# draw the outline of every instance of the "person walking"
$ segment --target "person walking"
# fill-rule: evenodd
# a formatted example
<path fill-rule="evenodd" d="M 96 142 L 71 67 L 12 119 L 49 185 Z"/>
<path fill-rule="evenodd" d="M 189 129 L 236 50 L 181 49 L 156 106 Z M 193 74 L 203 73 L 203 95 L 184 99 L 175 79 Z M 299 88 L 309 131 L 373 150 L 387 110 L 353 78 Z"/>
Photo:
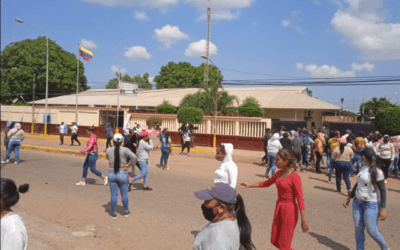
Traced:
<path fill-rule="evenodd" d="M 78 128 L 76 122 L 72 122 L 72 126 L 70 127 L 71 131 L 71 145 L 69 146 L 73 146 L 75 140 L 77 142 L 80 147 L 81 144 L 78 139 Z"/>
<path fill-rule="evenodd" d="M 309 144 L 315 143 L 314 142 L 309 136 L 306 128 L 303 128 L 302 133 L 300 137 L 303 143 L 302 152 L 302 165 L 304 165 L 306 166 L 305 170 L 304 167 L 302 171 L 304 174 L 308 168 L 309 164 L 308 159 L 310 148 L 309 149 Z"/>
<path fill-rule="evenodd" d="M 224 250 L 236 250 L 240 249 L 245 250 L 251 250 L 256 249 L 251 238 L 252 228 L 245 211 L 245 205 L 241 195 L 237 193 L 235 189 L 225 183 L 216 183 L 213 187 L 195 192 L 194 195 L 199 199 L 204 201 L 201 207 L 204 218 L 209 222 L 196 236 L 193 246 L 193 250 L 219 249 Z"/>
<path fill-rule="evenodd" d="M 332 156 L 333 161 L 336 172 L 336 180 L 337 192 L 341 193 L 341 182 L 342 174 L 347 188 L 348 194 L 350 194 L 351 190 L 351 185 L 349 177 L 349 175 L 351 171 L 351 160 L 352 160 L 354 156 L 353 151 L 350 147 L 346 146 L 348 140 L 341 138 L 339 142 L 340 146 L 334 149 Z"/>
<path fill-rule="evenodd" d="M 60 140 L 60 145 L 63 145 L 64 141 L 64 135 L 68 133 L 68 126 L 62 121 L 60 125 L 56 128 L 59 130 Z"/>
<path fill-rule="evenodd" d="M 287 149 L 290 150 L 291 148 L 291 139 L 289 139 L 289 135 L 286 131 L 285 134 L 284 132 L 281 139 L 280 137 L 280 142 L 282 146 L 283 149 Z"/>
<path fill-rule="evenodd" d="M 354 222 L 355 230 L 356 250 L 363 250 L 365 243 L 365 230 L 366 228 L 368 233 L 379 246 L 381 250 L 389 250 L 384 238 L 378 229 L 378 218 L 382 221 L 387 220 L 386 205 L 386 189 L 384 181 L 384 174 L 378 167 L 376 161 L 376 156 L 372 148 L 366 148 L 361 154 L 365 166 L 363 166 L 357 176 L 357 182 L 353 188 L 351 193 L 345 201 L 343 205 L 346 209 L 348 207 L 352 198 L 353 198 L 352 210 Z"/>
<path fill-rule="evenodd" d="M 8 145 L 8 148 L 5 156 L 1 162 L 2 163 L 9 163 L 9 156 L 10 158 L 12 152 L 14 152 L 15 157 L 14 164 L 18 164 L 20 161 L 19 157 L 20 151 L 20 149 L 22 142 L 25 138 L 25 134 L 23 130 L 21 128 L 21 124 L 19 123 L 15 123 L 14 128 L 8 131 L 7 137 L 10 138 Z"/>
<path fill-rule="evenodd" d="M 266 178 L 269 178 L 269 172 L 272 168 L 272 176 L 276 175 L 275 174 L 276 168 L 276 155 L 281 148 L 282 150 L 282 146 L 279 140 L 279 134 L 277 133 L 275 133 L 268 142 L 268 148 L 267 146 L 268 154 L 268 164 L 265 175 Z"/>
<path fill-rule="evenodd" d="M 382 163 L 382 168 L 385 178 L 385 183 L 387 183 L 387 180 L 389 172 L 389 167 L 394 160 L 395 156 L 395 152 L 394 145 L 390 142 L 390 138 L 388 134 L 383 137 L 383 142 L 378 146 L 379 157 Z"/>
<path fill-rule="evenodd" d="M 191 135 L 189 131 L 187 130 L 186 130 L 183 135 L 183 140 L 184 142 L 181 153 L 179 154 L 183 154 L 184 149 L 186 148 L 187 150 L 187 154 L 191 153 L 190 152 L 191 142 Z"/>
<path fill-rule="evenodd" d="M 295 169 L 296 170 L 300 163 L 301 159 L 301 152 L 303 144 L 302 140 L 300 139 L 299 134 L 298 132 L 293 132 L 293 138 L 291 141 L 291 149 L 295 154 L 297 161 Z"/>
<path fill-rule="evenodd" d="M 104 131 L 105 136 L 107 141 L 106 142 L 106 150 L 110 147 L 112 147 L 111 141 L 113 137 L 114 133 L 114 129 L 112 128 L 110 123 L 107 123 Z"/>
<path fill-rule="evenodd" d="M 260 163 L 258 164 L 261 166 L 266 165 L 268 162 L 268 149 L 267 151 L 268 142 L 271 137 L 271 130 L 270 128 L 266 128 L 265 133 L 263 140 L 264 145 L 263 146 L 263 147 L 265 154 Z"/>
<path fill-rule="evenodd" d="M 389 174 L 392 175 L 393 175 L 394 172 L 397 179 L 399 176 L 399 167 L 400 163 L 399 160 L 400 144 L 397 137 L 395 136 L 393 137 L 392 138 L 392 143 L 394 147 L 395 154 L 394 159 L 394 161 L 391 161 L 391 163 L 389 169 L 390 170 Z"/>
<path fill-rule="evenodd" d="M 235 189 L 236 188 L 238 173 L 238 168 L 232 158 L 234 148 L 232 143 L 224 143 L 217 147 L 216 152 L 215 158 L 217 161 L 221 161 L 221 163 L 214 173 L 214 183 L 225 183 L 229 185 L 233 188 Z"/>
<path fill-rule="evenodd" d="M 301 179 L 297 172 L 293 169 L 295 166 L 296 158 L 293 151 L 283 149 L 278 152 L 276 158 L 277 167 L 280 169 L 272 178 L 266 181 L 249 184 L 244 182 L 239 184 L 240 187 L 245 189 L 250 188 L 256 188 L 269 187 L 274 184 L 276 185 L 278 193 L 278 198 L 275 210 L 271 236 L 271 243 L 276 247 L 280 249 L 293 249 L 291 245 L 295 228 L 297 224 L 299 211 L 300 209 L 301 221 L 301 225 L 303 233 L 307 232 L 309 228 L 306 216 Z"/>
<path fill-rule="evenodd" d="M 127 148 L 131 150 L 130 151 L 136 155 L 137 153 L 137 149 L 139 142 L 140 136 L 137 131 L 136 128 L 130 130 L 130 135 Z M 141 171 L 141 168 L 137 161 L 136 161 L 134 165 L 132 165 L 132 176 L 129 177 L 132 178 L 137 175 L 135 175 L 135 166 L 137 166 Z"/>
<path fill-rule="evenodd" d="M 329 138 L 327 144 L 328 144 L 327 153 L 327 162 L 329 170 L 328 175 L 328 183 L 330 184 L 332 179 L 332 175 L 335 168 L 334 161 L 332 157 L 332 154 L 334 150 L 340 146 L 340 142 L 339 144 L 340 139 L 339 135 L 337 131 L 335 132 L 331 131 L 329 134 Z"/>
<path fill-rule="evenodd" d="M 129 132 L 131 128 L 130 123 L 131 118 L 131 114 L 127 114 L 126 117 L 125 122 L 124 120 L 123 130 L 124 142 L 123 146 L 126 147 L 127 147 L 129 138 L 128 139 L 129 135 Z"/>
<path fill-rule="evenodd" d="M 165 131 L 162 136 L 162 140 L 161 151 L 162 154 L 160 160 L 160 166 L 164 167 L 163 168 L 163 170 L 170 170 L 170 168 L 168 164 L 169 155 L 172 154 L 172 142 L 170 138 L 170 133 L 169 131 Z"/>
<path fill-rule="evenodd" d="M 83 166 L 82 178 L 80 182 L 76 183 L 77 186 L 85 186 L 86 184 L 86 179 L 88 172 L 89 167 L 90 171 L 94 174 L 100 177 L 104 180 L 105 187 L 108 183 L 108 177 L 103 175 L 100 171 L 96 169 L 96 162 L 98 158 L 98 146 L 97 142 L 98 138 L 97 137 L 94 133 L 94 126 L 92 126 L 87 128 L 86 132 L 90 137 L 88 141 L 87 142 L 87 147 L 79 151 L 83 154 L 87 153 Z"/>
<path fill-rule="evenodd" d="M 182 149 L 185 143 L 184 139 L 184 135 L 187 130 L 186 123 L 182 123 L 181 127 L 179 127 L 178 131 L 180 134 L 181 144 Z"/>
<path fill-rule="evenodd" d="M 18 188 L 13 180 L 6 178 L 1 178 L 1 250 L 27 250 L 28 242 L 28 236 L 26 228 L 20 216 L 14 212 L 11 208 L 18 203 L 19 199 L 19 193 L 26 193 L 29 189 L 29 184 L 24 184 L 19 186 Z"/>
<path fill-rule="evenodd" d="M 153 150 L 153 141 L 149 139 L 150 133 L 149 133 L 145 130 L 143 131 L 142 131 L 140 135 L 141 137 L 138 145 L 137 154 L 137 160 L 139 164 L 141 169 L 141 173 L 140 174 L 135 176 L 129 183 L 129 190 L 131 189 L 131 185 L 137 180 L 143 177 L 143 191 L 150 191 L 153 189 L 149 187 L 148 188 L 147 181 L 148 183 L 149 167 L 148 163 L 149 155 L 150 151 Z"/>
<path fill-rule="evenodd" d="M 6 153 L 7 152 L 9 144 L 10 138 L 8 136 L 8 132 L 12 129 L 14 128 L 15 123 L 10 121 L 9 120 L 6 124 L 4 137 L 4 144 L 6 149 Z"/>
<path fill-rule="evenodd" d="M 128 170 L 129 166 L 134 166 L 136 159 L 136 155 L 129 150 L 129 149 L 125 147 L 120 147 L 123 140 L 123 136 L 118 133 L 113 136 L 114 146 L 107 149 L 106 156 L 109 161 L 109 168 L 108 179 L 110 188 L 111 196 L 111 215 L 112 219 L 117 219 L 117 209 L 118 191 L 122 192 L 121 193 L 121 199 L 123 204 L 124 210 L 124 217 L 128 217 L 130 215 L 129 206 L 128 188 L 129 182 L 129 175 Z"/>
<path fill-rule="evenodd" d="M 316 139 L 314 144 L 316 157 L 316 173 L 322 173 L 321 168 L 321 160 L 323 156 L 324 152 L 324 144 L 325 140 L 324 135 L 323 133 L 318 133 L 317 135 L 317 139 Z"/>

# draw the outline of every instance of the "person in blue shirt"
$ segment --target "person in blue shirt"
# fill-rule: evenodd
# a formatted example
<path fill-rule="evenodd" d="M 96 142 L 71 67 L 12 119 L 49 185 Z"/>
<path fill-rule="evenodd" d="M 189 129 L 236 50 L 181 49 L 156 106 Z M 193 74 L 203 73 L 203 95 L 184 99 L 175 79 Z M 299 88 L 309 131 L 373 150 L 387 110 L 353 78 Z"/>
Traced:
<path fill-rule="evenodd" d="M 305 128 L 303 128 L 302 133 L 300 136 L 300 140 L 301 139 L 303 143 L 302 152 L 302 164 L 306 166 L 306 167 L 307 168 L 302 170 L 303 173 L 307 172 L 304 170 L 308 170 L 308 165 L 309 165 L 308 160 L 309 150 L 310 150 L 308 147 L 309 144 L 313 143 L 313 141 L 308 134 L 307 129 Z"/>

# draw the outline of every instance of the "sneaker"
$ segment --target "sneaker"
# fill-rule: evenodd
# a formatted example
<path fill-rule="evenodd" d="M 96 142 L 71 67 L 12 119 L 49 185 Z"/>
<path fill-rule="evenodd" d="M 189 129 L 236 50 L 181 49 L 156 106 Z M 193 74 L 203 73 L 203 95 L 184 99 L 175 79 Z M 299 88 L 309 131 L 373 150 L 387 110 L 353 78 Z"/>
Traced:
<path fill-rule="evenodd" d="M 84 186 L 87 184 L 85 182 L 81 181 L 77 183 L 76 182 L 76 186 Z"/>
<path fill-rule="evenodd" d="M 15 165 L 19 163 L 19 161 L 15 161 L 14 163 Z"/>
<path fill-rule="evenodd" d="M 2 164 L 9 163 L 9 160 L 4 161 L 3 159 L 1 162 Z"/>
<path fill-rule="evenodd" d="M 302 173 L 306 173 L 306 171 L 304 170 L 301 171 Z"/>
<path fill-rule="evenodd" d="M 104 180 L 104 186 L 107 186 L 108 184 L 108 177 L 106 176 Z"/>
<path fill-rule="evenodd" d="M 143 177 L 139 179 L 139 181 L 143 181 Z"/>
<path fill-rule="evenodd" d="M 384 183 L 387 184 L 387 180 L 385 179 Z"/>
<path fill-rule="evenodd" d="M 149 187 L 145 187 L 144 186 L 143 191 L 152 191 L 153 189 Z"/>
<path fill-rule="evenodd" d="M 130 213 L 130 211 L 125 211 L 124 213 L 124 217 L 129 217 Z"/>
<path fill-rule="evenodd" d="M 115 213 L 111 213 L 110 215 L 112 219 L 115 219 L 113 220 L 117 219 L 117 214 Z"/>
<path fill-rule="evenodd" d="M 268 179 L 271 178 L 267 175 L 265 175 L 264 178 Z"/>

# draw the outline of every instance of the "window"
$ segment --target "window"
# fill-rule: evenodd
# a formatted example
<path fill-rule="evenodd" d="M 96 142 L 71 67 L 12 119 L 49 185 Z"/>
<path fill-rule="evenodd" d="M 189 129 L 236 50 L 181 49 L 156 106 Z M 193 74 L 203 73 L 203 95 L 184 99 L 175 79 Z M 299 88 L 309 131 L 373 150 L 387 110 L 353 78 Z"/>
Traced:
<path fill-rule="evenodd" d="M 100 110 L 100 118 L 99 124 L 100 126 L 104 126 L 108 123 L 110 123 L 113 128 L 116 128 L 117 126 L 117 111 L 106 111 Z M 119 127 L 123 127 L 124 117 L 124 113 L 123 111 L 119 111 L 118 119 L 118 125 Z"/>

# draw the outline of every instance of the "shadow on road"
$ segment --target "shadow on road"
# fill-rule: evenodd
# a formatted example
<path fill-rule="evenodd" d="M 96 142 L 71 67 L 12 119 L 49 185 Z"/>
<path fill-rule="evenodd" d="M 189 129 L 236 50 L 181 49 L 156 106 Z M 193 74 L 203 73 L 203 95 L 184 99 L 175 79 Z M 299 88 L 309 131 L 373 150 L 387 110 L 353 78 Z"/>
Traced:
<path fill-rule="evenodd" d="M 95 185 L 104 185 L 103 181 L 100 183 L 96 183 L 97 181 L 97 179 L 90 178 L 86 178 L 86 184 Z"/>
<path fill-rule="evenodd" d="M 143 189 L 143 184 L 139 183 L 133 183 L 132 186 L 135 187 L 130 190 L 132 191 L 142 191 Z"/>
<path fill-rule="evenodd" d="M 319 189 L 324 191 L 335 192 L 333 193 L 338 193 L 337 191 L 335 189 L 331 188 L 322 187 L 318 186 L 314 186 L 315 189 Z M 348 196 L 342 193 L 340 193 L 339 194 L 346 196 Z"/>
<path fill-rule="evenodd" d="M 111 208 L 111 204 L 109 201 L 108 203 L 101 206 L 104 208 L 105 208 L 105 212 L 109 214 L 111 214 L 112 210 Z M 122 215 L 124 214 L 124 210 L 123 206 L 119 205 L 117 205 L 117 213 L 121 214 Z"/>
<path fill-rule="evenodd" d="M 309 232 L 309 235 L 317 239 L 319 243 L 324 245 L 332 249 L 337 250 L 349 250 L 351 249 L 347 247 L 337 242 L 336 242 L 325 236 L 319 235 L 315 233 L 311 232 Z"/>
<path fill-rule="evenodd" d="M 260 177 L 265 179 L 265 175 L 257 174 L 255 174 L 255 176 Z"/>
<path fill-rule="evenodd" d="M 195 239 L 197 235 L 197 234 L 201 231 L 191 231 L 191 233 L 194 237 Z"/>
<path fill-rule="evenodd" d="M 329 181 L 321 179 L 313 177 L 309 177 L 309 179 L 314 180 L 316 180 L 326 183 Z"/>
<path fill-rule="evenodd" d="M 400 193 L 400 190 L 392 189 L 388 188 L 389 191 Z"/>

